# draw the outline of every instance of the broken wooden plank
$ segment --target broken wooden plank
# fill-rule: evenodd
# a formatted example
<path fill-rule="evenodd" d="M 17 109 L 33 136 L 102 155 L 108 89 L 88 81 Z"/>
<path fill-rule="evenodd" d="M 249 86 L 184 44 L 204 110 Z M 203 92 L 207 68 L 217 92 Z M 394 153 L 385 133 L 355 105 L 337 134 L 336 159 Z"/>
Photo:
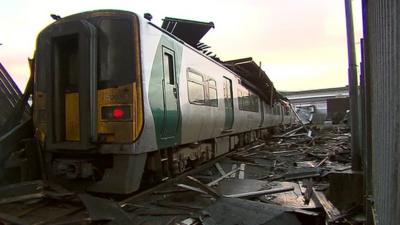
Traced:
<path fill-rule="evenodd" d="M 253 197 L 262 195 L 279 193 L 284 192 L 290 191 L 294 190 L 294 187 L 284 187 L 282 188 L 277 188 L 265 190 L 251 192 L 243 193 L 228 195 L 224 195 L 225 197 L 236 198 L 249 197 Z"/>
<path fill-rule="evenodd" d="M 330 202 L 322 192 L 318 191 L 316 191 L 313 187 L 313 192 L 316 197 L 317 201 L 320 203 L 324 210 L 328 218 L 328 222 L 332 222 L 336 220 L 340 215 L 341 214 L 339 210 Z"/>
<path fill-rule="evenodd" d="M 322 161 L 318 163 L 315 167 L 320 167 L 322 165 L 329 159 L 330 155 L 329 155 L 325 157 Z"/>

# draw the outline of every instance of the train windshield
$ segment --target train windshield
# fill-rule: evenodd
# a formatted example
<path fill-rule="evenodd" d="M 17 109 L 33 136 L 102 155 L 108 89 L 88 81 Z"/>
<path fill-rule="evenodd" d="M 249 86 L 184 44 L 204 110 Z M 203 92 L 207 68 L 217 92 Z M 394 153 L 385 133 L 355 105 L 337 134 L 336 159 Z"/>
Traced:
<path fill-rule="evenodd" d="M 119 19 L 104 19 L 100 21 L 98 28 L 98 39 L 99 43 L 98 54 L 98 75 L 99 73 L 98 88 L 105 88 L 118 85 L 130 83 L 134 81 L 135 68 L 134 47 L 134 40 L 131 21 Z"/>

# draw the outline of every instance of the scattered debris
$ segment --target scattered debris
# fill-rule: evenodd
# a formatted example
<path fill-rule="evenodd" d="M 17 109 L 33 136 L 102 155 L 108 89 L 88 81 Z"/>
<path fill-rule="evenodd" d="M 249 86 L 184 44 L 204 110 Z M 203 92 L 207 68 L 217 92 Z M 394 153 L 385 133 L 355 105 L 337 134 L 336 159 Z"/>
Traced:
<path fill-rule="evenodd" d="M 274 136 L 280 138 L 256 144 L 251 147 L 244 147 L 221 158 L 198 170 L 167 181 L 159 186 L 130 197 L 120 202 L 110 199 L 106 199 L 85 194 L 77 195 L 61 188 L 39 181 L 22 183 L 0 188 L 0 221 L 13 224 L 94 224 L 150 224 L 154 225 L 175 224 L 189 225 L 238 224 L 302 224 L 323 225 L 326 216 L 326 224 L 353 220 L 355 224 L 360 224 L 360 212 L 353 204 L 351 209 L 345 204 L 337 204 L 333 199 L 329 199 L 332 188 L 330 182 L 341 178 L 335 174 L 345 174 L 345 179 L 351 179 L 349 135 L 347 129 L 314 130 L 311 138 L 302 133 L 296 134 L 304 129 L 303 125 L 282 135 Z M 48 211 L 52 212 L 50 217 Z"/>
<path fill-rule="evenodd" d="M 225 172 L 218 162 L 214 164 L 215 166 L 218 170 L 223 177 L 226 173 Z"/>
<path fill-rule="evenodd" d="M 230 198 L 221 198 L 204 210 L 208 215 L 202 218 L 203 225 L 231 225 L 240 224 L 263 225 L 299 225 L 301 224 L 295 215 L 287 212 L 286 209 L 279 206 L 251 201 L 242 199 Z"/>
<path fill-rule="evenodd" d="M 80 194 L 79 196 L 82 201 L 85 205 L 90 217 L 91 221 L 112 221 L 112 225 L 120 225 L 133 224 L 133 222 L 129 216 L 116 202 L 102 198 L 96 197 L 86 194 Z"/>
<path fill-rule="evenodd" d="M 229 195 L 225 195 L 225 197 L 236 198 L 253 197 L 254 197 L 262 195 L 272 194 L 279 193 L 283 192 L 290 191 L 294 190 L 294 187 L 281 187 L 283 188 L 278 188 L 266 190 L 257 191 L 244 193 L 235 194 Z"/>
<path fill-rule="evenodd" d="M 215 180 L 207 184 L 208 186 L 212 186 L 218 184 L 218 182 L 219 182 L 224 179 L 230 176 L 240 170 L 240 168 L 236 168 L 236 167 L 231 171 L 229 172 Z"/>

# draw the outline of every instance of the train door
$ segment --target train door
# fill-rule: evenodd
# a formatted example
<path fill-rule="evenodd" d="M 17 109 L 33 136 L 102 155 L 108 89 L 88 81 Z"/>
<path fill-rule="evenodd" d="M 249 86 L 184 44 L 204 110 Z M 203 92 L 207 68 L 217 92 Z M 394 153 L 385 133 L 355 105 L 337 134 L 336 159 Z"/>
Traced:
<path fill-rule="evenodd" d="M 224 83 L 223 89 L 224 87 L 224 93 L 225 113 L 225 119 L 224 130 L 228 130 L 232 129 L 234 118 L 233 104 L 232 91 L 232 81 L 229 79 L 225 77 L 223 77 L 224 80 L 223 85 Z"/>
<path fill-rule="evenodd" d="M 178 89 L 176 77 L 175 62 L 175 56 L 174 52 L 170 49 L 163 47 L 162 53 L 163 73 L 162 87 L 163 87 L 164 112 L 163 115 L 163 125 L 161 133 L 161 138 L 165 140 L 166 139 L 174 139 L 176 136 L 179 123 L 178 93 Z"/>
<path fill-rule="evenodd" d="M 96 141 L 97 137 L 96 122 L 96 110 L 97 73 L 96 69 L 97 61 L 97 35 L 96 28 L 91 24 L 84 20 L 78 21 L 65 22 L 50 32 L 40 36 L 40 41 L 38 45 L 37 57 L 41 63 L 38 67 L 36 73 L 40 75 L 37 82 L 41 89 L 47 94 L 44 103 L 49 111 L 44 111 L 43 116 L 39 116 L 42 121 L 46 121 L 48 134 L 46 141 L 46 149 L 88 149 L 95 146 L 91 144 Z"/>

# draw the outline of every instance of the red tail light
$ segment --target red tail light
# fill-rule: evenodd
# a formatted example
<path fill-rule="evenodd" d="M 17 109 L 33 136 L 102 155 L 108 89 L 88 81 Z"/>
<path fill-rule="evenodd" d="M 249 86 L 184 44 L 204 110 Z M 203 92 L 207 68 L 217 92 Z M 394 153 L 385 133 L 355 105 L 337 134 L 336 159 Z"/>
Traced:
<path fill-rule="evenodd" d="M 112 114 L 115 119 L 119 119 L 123 117 L 125 113 L 123 109 L 118 107 L 118 108 L 113 109 Z"/>
<path fill-rule="evenodd" d="M 129 105 L 121 105 L 117 106 L 105 106 L 101 108 L 101 118 L 104 120 L 131 120 L 131 106 Z"/>

